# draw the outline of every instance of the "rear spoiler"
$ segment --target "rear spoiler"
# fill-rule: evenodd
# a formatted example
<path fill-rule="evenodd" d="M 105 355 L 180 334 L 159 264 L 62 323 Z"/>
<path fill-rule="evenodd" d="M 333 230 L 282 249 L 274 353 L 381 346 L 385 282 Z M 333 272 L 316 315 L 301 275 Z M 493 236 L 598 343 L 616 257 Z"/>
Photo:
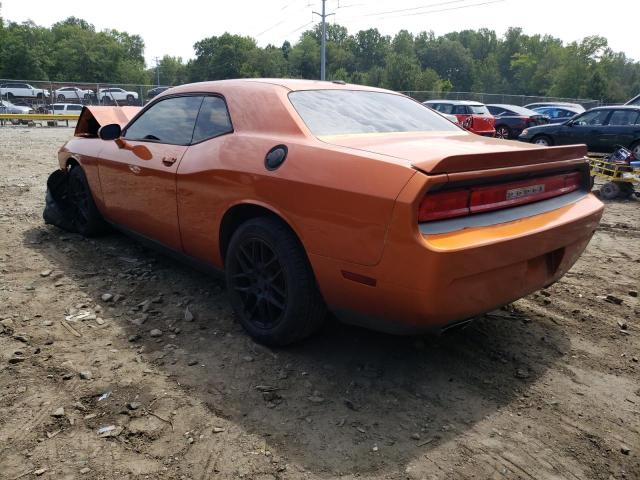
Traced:
<path fill-rule="evenodd" d="M 99 128 L 105 125 L 112 124 L 118 124 L 123 128 L 140 111 L 142 107 L 128 106 L 121 107 L 111 106 L 85 106 L 82 110 L 75 129 L 74 135 L 82 137 L 97 137 Z"/>
<path fill-rule="evenodd" d="M 510 167 L 579 159 L 587 156 L 587 149 L 585 145 L 574 145 L 572 146 L 544 147 L 534 147 L 527 149 L 512 151 L 481 153 L 473 153 L 446 157 L 433 166 L 433 162 L 426 162 L 423 166 L 421 161 L 411 163 L 415 168 L 430 174 L 454 173 Z"/>

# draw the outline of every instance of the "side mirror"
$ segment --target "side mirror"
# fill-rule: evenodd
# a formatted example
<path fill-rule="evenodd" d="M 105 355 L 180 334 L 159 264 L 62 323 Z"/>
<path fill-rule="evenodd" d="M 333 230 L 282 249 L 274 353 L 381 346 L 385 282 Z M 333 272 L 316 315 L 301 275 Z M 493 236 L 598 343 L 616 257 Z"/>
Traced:
<path fill-rule="evenodd" d="M 120 138 L 122 132 L 121 128 L 119 124 L 109 124 L 101 127 L 98 131 L 98 135 L 100 139 L 105 140 L 115 140 Z"/>

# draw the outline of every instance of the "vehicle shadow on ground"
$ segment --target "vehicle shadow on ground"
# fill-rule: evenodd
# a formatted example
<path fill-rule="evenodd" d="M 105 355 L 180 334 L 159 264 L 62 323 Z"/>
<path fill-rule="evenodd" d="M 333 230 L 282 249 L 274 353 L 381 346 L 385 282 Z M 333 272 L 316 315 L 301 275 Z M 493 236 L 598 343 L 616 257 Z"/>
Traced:
<path fill-rule="evenodd" d="M 143 347 L 145 357 L 209 407 L 214 413 L 265 439 L 267 448 L 276 455 L 300 463 L 305 469 L 329 476 L 351 473 L 402 471 L 413 459 L 473 428 L 476 423 L 523 396 L 530 385 L 569 350 L 569 340 L 560 327 L 542 318 L 528 318 L 524 313 L 503 311 L 479 319 L 468 327 L 439 336 L 397 337 L 356 328 L 330 321 L 321 332 L 303 344 L 275 351 L 253 343 L 235 322 L 220 279 L 202 274 L 115 233 L 92 241 L 44 225 L 25 232 L 24 244 L 46 256 L 58 271 L 105 308 L 104 317 L 118 323 L 128 334 L 141 336 L 134 342 Z M 121 301 L 105 303 L 99 299 L 106 292 L 125 296 Z M 161 338 L 150 337 L 151 328 L 164 331 Z M 185 305 L 196 319 L 185 319 Z"/>

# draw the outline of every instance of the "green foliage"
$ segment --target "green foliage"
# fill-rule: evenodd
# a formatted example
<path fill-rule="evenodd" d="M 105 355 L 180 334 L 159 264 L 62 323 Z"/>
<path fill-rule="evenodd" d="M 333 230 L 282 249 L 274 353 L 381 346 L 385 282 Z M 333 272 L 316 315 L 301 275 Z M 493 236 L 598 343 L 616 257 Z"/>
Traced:
<path fill-rule="evenodd" d="M 519 28 L 510 28 L 501 38 L 489 29 L 459 31 L 436 37 L 433 32 L 421 32 L 415 35 L 403 29 L 392 37 L 383 35 L 374 27 L 351 35 L 343 25 L 328 24 L 327 29 L 327 78 L 400 90 L 471 91 L 528 95 L 593 98 L 609 102 L 622 102 L 640 92 L 640 64 L 609 48 L 606 37 L 593 36 L 566 45 L 559 39 L 546 35 L 527 35 Z M 30 22 L 21 23 L 6 22 L 0 16 L 0 78 L 65 81 L 156 84 L 158 75 L 155 66 L 144 67 L 144 42 L 139 36 L 113 30 L 98 31 L 86 21 L 71 17 L 46 29 Z M 160 85 L 173 85 L 187 82 L 246 77 L 274 77 L 319 78 L 321 28 L 317 24 L 313 29 L 303 32 L 296 43 L 286 41 L 280 46 L 259 47 L 254 38 L 227 33 L 203 39 L 194 45 L 195 57 L 186 63 L 179 57 L 164 56 L 159 63 Z"/>

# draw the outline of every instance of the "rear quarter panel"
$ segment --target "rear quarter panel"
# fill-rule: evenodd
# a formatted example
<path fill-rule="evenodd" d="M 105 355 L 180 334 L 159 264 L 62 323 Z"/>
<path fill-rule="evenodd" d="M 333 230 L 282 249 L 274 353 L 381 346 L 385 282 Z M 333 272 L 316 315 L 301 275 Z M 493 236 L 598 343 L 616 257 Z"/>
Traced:
<path fill-rule="evenodd" d="M 387 227 L 391 217 L 395 199 L 403 187 L 415 172 L 407 167 L 377 160 L 326 147 L 300 137 L 276 137 L 249 135 L 234 133 L 191 147 L 181 162 L 178 174 L 178 209 L 184 249 L 186 253 L 219 266 L 223 264 L 218 245 L 218 233 L 223 216 L 231 207 L 243 203 L 261 205 L 282 217 L 298 235 L 308 253 L 325 256 L 365 265 L 372 265 L 378 262 L 382 254 Z M 275 171 L 268 171 L 264 164 L 265 154 L 278 143 L 288 145 L 288 156 L 283 165 Z"/>

